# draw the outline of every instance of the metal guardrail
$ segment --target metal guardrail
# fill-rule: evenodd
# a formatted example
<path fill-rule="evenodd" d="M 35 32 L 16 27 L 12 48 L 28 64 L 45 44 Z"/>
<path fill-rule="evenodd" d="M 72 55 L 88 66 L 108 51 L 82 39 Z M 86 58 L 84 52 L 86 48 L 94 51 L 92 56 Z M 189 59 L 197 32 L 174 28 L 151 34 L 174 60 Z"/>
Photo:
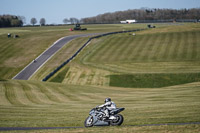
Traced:
<path fill-rule="evenodd" d="M 81 52 L 82 49 L 93 39 L 100 38 L 101 37 L 110 35 L 115 34 L 123 33 L 134 32 L 143 30 L 145 29 L 134 29 L 136 30 L 121 31 L 116 32 L 112 32 L 106 33 L 99 35 L 89 38 L 87 42 L 80 48 L 78 49 L 74 55 L 71 56 L 73 57 L 71 57 L 64 62 L 52 72 L 43 79 L 42 81 L 46 81 L 50 78 L 63 67 L 67 64 L 77 56 L 79 52 Z"/>

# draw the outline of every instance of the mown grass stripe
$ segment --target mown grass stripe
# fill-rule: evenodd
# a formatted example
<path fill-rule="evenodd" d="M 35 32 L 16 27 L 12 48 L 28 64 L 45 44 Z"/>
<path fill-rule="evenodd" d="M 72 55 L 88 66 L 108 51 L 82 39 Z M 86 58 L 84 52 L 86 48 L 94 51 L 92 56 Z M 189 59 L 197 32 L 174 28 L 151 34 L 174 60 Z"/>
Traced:
<path fill-rule="evenodd" d="M 116 43 L 112 44 L 113 45 L 109 50 L 109 51 L 105 53 L 110 53 L 105 55 L 107 56 L 104 57 L 106 57 L 108 62 L 113 62 L 111 61 L 116 59 L 115 58 L 117 55 L 119 58 L 120 55 L 118 53 L 118 49 L 119 51 L 124 44 L 121 42 L 124 42 L 125 38 L 121 38 L 116 36 L 117 37 L 113 39 L 116 39 Z"/>
<path fill-rule="evenodd" d="M 131 49 L 132 49 L 133 44 L 130 42 L 133 42 L 134 38 L 133 40 L 133 36 L 126 36 L 125 40 L 123 40 L 122 45 L 122 47 L 117 50 L 119 51 L 116 51 L 116 55 L 115 56 L 114 61 L 120 61 L 126 59 L 127 59 L 128 56 L 130 56 L 132 51 L 128 51 Z"/>
<path fill-rule="evenodd" d="M 197 41 L 198 43 L 197 36 L 200 35 L 199 32 L 193 32 L 192 35 L 194 39 L 192 50 L 192 57 L 191 55 L 192 60 L 195 60 L 197 57 L 198 49 L 197 44 L 198 46 Z"/>
<path fill-rule="evenodd" d="M 120 57 L 116 57 L 118 60 L 119 61 L 126 59 L 128 60 L 129 57 L 130 59 L 129 55 L 130 57 L 134 49 L 135 44 L 134 43 L 136 38 L 134 37 L 133 39 L 133 36 L 128 36 L 123 43 L 123 45 L 124 45 L 121 49 L 117 54 L 119 55 L 120 52 Z"/>
<path fill-rule="evenodd" d="M 197 39 L 198 41 L 196 43 L 197 49 L 196 47 L 197 54 L 197 58 L 200 59 L 200 46 L 198 42 L 200 42 L 200 37 L 199 39 L 200 33 L 199 31 L 198 33 Z"/>
<path fill-rule="evenodd" d="M 70 67 L 67 73 L 66 72 L 65 79 L 61 82 L 64 83 L 68 83 L 70 79 L 71 71 L 72 67 Z"/>
<path fill-rule="evenodd" d="M 174 47 L 178 44 L 175 43 L 176 41 L 177 34 L 175 33 L 171 33 L 172 35 L 173 36 L 169 39 L 171 39 L 169 43 L 169 48 L 168 46 L 167 51 L 168 51 L 166 55 L 166 60 L 169 61 L 172 59 L 175 59 L 171 56 L 173 56 L 173 50 L 176 48 Z"/>
<path fill-rule="evenodd" d="M 103 49 L 106 50 L 102 52 L 104 53 L 102 56 L 101 61 L 105 62 L 105 61 L 109 62 L 112 60 L 110 60 L 114 53 L 118 48 L 119 46 L 120 48 L 121 43 L 117 43 L 121 41 L 120 40 L 118 37 L 116 39 L 114 34 L 112 38 L 113 41 L 109 42 L 111 43 L 106 45 L 109 45 L 109 48 L 107 49 Z"/>
<path fill-rule="evenodd" d="M 177 57 L 180 50 L 181 41 L 183 38 L 183 34 L 182 33 L 179 33 L 175 34 L 176 36 L 175 35 L 176 39 L 174 40 L 174 44 L 172 45 L 176 45 L 175 46 L 172 51 L 171 57 L 173 60 L 173 57 L 176 61 L 177 59 Z"/>
<path fill-rule="evenodd" d="M 149 43 L 152 41 L 153 35 L 147 35 L 147 37 L 145 41 L 144 40 L 143 44 L 141 44 L 139 49 L 137 49 L 139 50 L 135 52 L 137 52 L 136 57 L 137 57 L 137 61 L 142 61 L 140 60 L 144 59 L 144 56 L 146 53 Z"/>
<path fill-rule="evenodd" d="M 96 46 L 95 50 L 93 51 L 91 51 L 93 52 L 89 54 L 90 60 L 91 62 L 95 62 L 98 57 L 98 55 L 102 55 L 103 56 L 105 51 L 109 48 L 109 45 L 108 44 L 113 43 L 111 42 L 115 40 L 112 39 L 112 36 L 110 36 L 106 37 L 100 38 L 105 40 L 102 44 L 98 43 Z M 98 60 L 102 61 L 102 60 L 100 57 Z"/>
<path fill-rule="evenodd" d="M 48 89 L 45 85 L 41 84 L 33 83 L 34 86 L 40 89 L 43 94 L 45 94 L 48 99 L 53 102 L 60 103 L 61 101 L 51 92 L 49 88 Z"/>
<path fill-rule="evenodd" d="M 0 105 L 11 105 L 11 104 L 6 96 L 6 89 L 4 84 L 2 82 L 0 85 Z"/>
<path fill-rule="evenodd" d="M 111 53 L 108 55 L 107 54 L 107 58 L 108 62 L 112 62 L 113 60 L 116 61 L 120 58 L 121 54 L 119 54 L 121 50 L 122 50 L 125 45 L 126 48 L 126 46 L 125 42 L 130 38 L 125 37 L 121 38 L 121 37 L 116 36 L 117 40 L 116 43 L 115 43 L 113 48 L 109 50 L 111 51 L 107 53 Z"/>
<path fill-rule="evenodd" d="M 164 59 L 163 60 L 164 53 L 168 44 L 167 43 L 167 39 L 168 35 L 166 33 L 162 35 L 164 36 L 163 37 L 160 43 L 160 47 L 161 47 L 158 52 L 158 56 L 157 61 L 163 61 Z"/>
<path fill-rule="evenodd" d="M 89 71 L 85 71 L 84 74 L 85 74 L 85 78 L 82 79 L 83 82 L 82 83 L 86 85 L 88 83 L 88 79 L 91 72 Z"/>
<path fill-rule="evenodd" d="M 56 88 L 52 86 L 53 87 L 48 87 L 49 91 L 53 94 L 56 99 L 58 99 L 58 101 L 56 102 L 63 103 L 64 103 L 69 100 L 66 96 L 62 94 L 57 91 L 57 86 Z"/>
<path fill-rule="evenodd" d="M 12 84 L 6 83 L 4 85 L 6 89 L 5 93 L 6 97 L 11 104 L 14 105 L 22 105 L 22 103 L 17 99 L 15 91 L 17 91 L 13 88 Z"/>
<path fill-rule="evenodd" d="M 139 39 L 136 40 L 134 49 L 133 50 L 131 54 L 128 58 L 128 60 L 137 61 L 139 56 L 140 56 L 140 54 L 144 46 L 144 42 L 145 44 L 147 39 L 148 41 L 149 37 L 150 36 L 145 36 L 141 35 L 136 37 Z"/>
<path fill-rule="evenodd" d="M 0 62 L 2 62 L 11 57 L 13 54 L 15 50 L 15 47 L 14 50 L 12 46 L 9 46 L 11 47 L 6 47 L 8 48 L 4 49 L 4 51 L 2 51 L 1 55 Z"/>
<path fill-rule="evenodd" d="M 154 50 L 155 50 L 151 59 L 154 61 L 160 61 L 161 59 L 161 51 L 164 45 L 162 44 L 164 44 L 163 41 L 165 41 L 166 35 L 167 34 L 159 34 L 159 39 L 157 41 L 157 45 Z"/>
<path fill-rule="evenodd" d="M 194 52 L 195 55 L 196 51 L 195 49 L 194 51 L 194 46 L 195 42 L 197 42 L 195 34 L 195 32 L 191 32 L 190 34 L 189 32 L 188 38 L 189 38 L 188 42 L 188 46 L 187 50 L 188 48 L 187 60 L 194 60 L 192 57 Z"/>
<path fill-rule="evenodd" d="M 138 51 L 139 48 L 145 40 L 145 37 L 141 35 L 138 35 L 138 37 L 137 35 L 131 43 L 132 44 L 132 48 L 131 48 L 126 52 L 129 53 L 130 53 L 128 57 L 127 58 L 128 61 L 131 61 L 136 60 L 137 57 L 135 56 L 137 51 Z"/>
<path fill-rule="evenodd" d="M 178 44 L 177 43 L 177 39 L 179 35 L 179 32 L 178 34 L 176 33 L 172 33 L 173 35 L 171 36 L 173 36 L 169 45 L 171 46 L 169 47 L 168 51 L 169 49 L 168 54 L 167 61 L 171 61 L 172 59 L 175 60 L 177 59 L 173 56 L 174 54 L 174 52 L 176 52 L 180 49 L 176 49 L 176 48 Z"/>
<path fill-rule="evenodd" d="M 114 38 L 116 36 L 112 35 L 112 38 L 109 39 L 112 39 L 110 43 L 104 45 L 108 45 L 108 48 L 101 49 L 101 51 L 99 51 L 103 54 L 97 53 L 99 55 L 103 55 L 99 57 L 101 58 L 98 59 L 98 58 L 95 59 L 102 61 L 100 62 L 108 61 L 109 63 L 109 60 L 113 53 L 111 52 L 114 52 L 116 50 L 117 46 L 117 45 L 121 45 L 117 43 L 119 40 L 119 38 L 114 39 Z"/>
<path fill-rule="evenodd" d="M 157 47 L 161 47 L 160 46 L 158 42 L 160 39 L 162 35 L 160 34 L 158 35 L 156 35 L 156 36 L 152 42 L 151 43 L 150 45 L 149 43 L 149 50 L 150 51 L 146 52 L 150 54 L 146 54 L 144 58 L 145 58 L 149 61 L 155 60 L 154 55 L 155 57 L 158 56 L 157 53 L 159 51 L 156 51 Z"/>
<path fill-rule="evenodd" d="M 35 104 L 31 101 L 30 101 L 25 92 L 23 88 L 24 87 L 19 84 L 17 84 L 13 87 L 16 89 L 16 96 L 23 105 L 28 105 L 29 106 Z"/>
<path fill-rule="evenodd" d="M 188 39 L 187 34 L 185 31 L 183 34 L 184 39 L 182 40 L 181 41 L 181 45 L 179 54 L 178 59 L 181 60 L 186 60 L 186 53 L 187 55 L 186 50 L 185 48 L 188 47 L 185 45 L 189 45 L 186 43 L 189 42 L 185 39 Z"/>
<path fill-rule="evenodd" d="M 169 57 L 170 48 L 171 48 L 174 36 L 174 33 L 167 33 L 167 38 L 166 36 L 167 39 L 165 45 L 166 45 L 165 50 L 163 56 L 163 60 L 167 60 Z"/>
<path fill-rule="evenodd" d="M 3 44 L 1 46 L 0 53 L 2 54 L 5 50 L 6 49 L 7 49 L 13 46 L 13 44 L 11 40 L 6 40 L 2 38 L 1 40 L 4 40 L 0 43 Z"/>
<path fill-rule="evenodd" d="M 185 42 L 184 37 L 185 39 L 185 33 L 179 33 L 181 37 L 179 41 L 179 43 L 180 43 L 178 48 L 176 52 L 177 54 L 176 59 L 178 60 L 182 60 L 182 51 L 183 53 L 182 49 L 183 51 L 183 46 Z"/>
<path fill-rule="evenodd" d="M 187 60 L 188 48 L 188 46 L 190 45 L 189 42 L 190 37 L 189 39 L 189 33 L 187 32 L 185 32 L 185 38 L 184 36 L 185 40 L 183 44 L 183 48 L 182 57 L 183 60 Z"/>
<path fill-rule="evenodd" d="M 63 89 L 59 87 L 54 90 L 58 91 L 58 93 L 62 94 L 66 97 L 68 98 L 66 99 L 70 99 L 67 101 L 79 101 L 80 100 L 77 95 L 72 94 L 72 92 L 68 92 Z"/>
<path fill-rule="evenodd" d="M 144 44 L 142 49 L 140 53 L 140 56 L 138 56 L 138 60 L 142 61 L 143 60 L 148 61 L 149 52 L 150 52 L 152 46 L 153 46 L 155 39 L 157 36 L 153 35 L 149 35 L 148 41 L 147 39 L 145 42 L 145 44 Z"/>
<path fill-rule="evenodd" d="M 32 88 L 26 83 L 18 82 L 21 84 L 22 88 L 26 95 L 27 98 L 29 98 L 27 99 L 33 103 L 37 104 L 41 104 L 42 103 L 32 91 Z"/>
<path fill-rule="evenodd" d="M 31 85 L 32 91 L 33 94 L 36 95 L 37 99 L 39 99 L 41 102 L 41 104 L 55 104 L 55 102 L 49 99 L 49 98 L 44 92 L 43 88 L 37 87 L 39 86 Z"/>

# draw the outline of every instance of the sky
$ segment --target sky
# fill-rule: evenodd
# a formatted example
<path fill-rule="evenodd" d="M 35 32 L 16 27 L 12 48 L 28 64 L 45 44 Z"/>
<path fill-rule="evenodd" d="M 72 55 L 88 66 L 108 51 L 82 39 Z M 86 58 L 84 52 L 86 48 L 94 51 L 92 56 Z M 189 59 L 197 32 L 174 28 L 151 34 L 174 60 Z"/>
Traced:
<path fill-rule="evenodd" d="M 45 18 L 47 24 L 63 24 L 63 19 L 66 18 L 70 19 L 68 18 L 74 17 L 79 19 L 87 17 L 90 17 L 109 12 L 122 11 L 130 9 L 139 9 L 144 7 L 147 8 L 163 8 L 176 9 L 180 9 L 187 8 L 185 9 L 194 8 L 200 8 L 200 0 L 0 0 L 0 15 L 8 14 L 12 15 L 23 16 L 26 18 L 26 24 L 30 24 L 30 19 L 34 17 L 35 18 L 36 18 L 39 23 L 40 18 Z"/>

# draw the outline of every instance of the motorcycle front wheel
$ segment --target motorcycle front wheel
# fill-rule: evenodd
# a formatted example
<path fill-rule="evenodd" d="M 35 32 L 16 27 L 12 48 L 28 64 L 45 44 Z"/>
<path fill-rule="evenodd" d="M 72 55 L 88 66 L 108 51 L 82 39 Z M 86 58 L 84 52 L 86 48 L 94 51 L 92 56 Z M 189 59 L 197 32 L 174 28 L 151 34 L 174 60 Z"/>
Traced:
<path fill-rule="evenodd" d="M 93 121 L 94 121 L 92 116 L 88 116 L 85 121 L 84 124 L 85 127 L 92 127 L 93 125 Z"/>
<path fill-rule="evenodd" d="M 122 115 L 121 114 L 116 114 L 115 117 L 117 118 L 111 121 L 110 122 L 111 125 L 114 126 L 120 126 L 123 122 L 124 119 Z"/>

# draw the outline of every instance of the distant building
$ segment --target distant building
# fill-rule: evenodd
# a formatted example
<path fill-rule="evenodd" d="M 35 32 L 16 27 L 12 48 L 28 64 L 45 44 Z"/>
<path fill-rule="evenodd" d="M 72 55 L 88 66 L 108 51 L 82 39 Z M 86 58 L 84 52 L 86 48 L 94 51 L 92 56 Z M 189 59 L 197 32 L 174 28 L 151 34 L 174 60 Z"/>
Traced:
<path fill-rule="evenodd" d="M 128 23 L 127 21 L 121 21 L 119 22 L 123 24 Z"/>
<path fill-rule="evenodd" d="M 127 23 L 129 24 L 138 22 L 135 20 L 127 20 L 125 21 L 121 21 L 119 22 L 124 24 Z"/>

